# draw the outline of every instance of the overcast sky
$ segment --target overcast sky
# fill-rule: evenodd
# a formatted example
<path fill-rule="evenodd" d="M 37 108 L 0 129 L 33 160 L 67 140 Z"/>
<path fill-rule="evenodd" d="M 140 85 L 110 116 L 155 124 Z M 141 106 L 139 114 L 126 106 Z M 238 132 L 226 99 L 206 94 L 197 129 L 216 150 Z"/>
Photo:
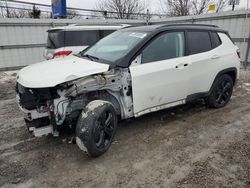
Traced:
<path fill-rule="evenodd" d="M 79 8 L 93 9 L 98 1 L 99 0 L 67 0 L 67 5 L 68 7 Z M 149 5 L 151 13 L 152 12 L 158 12 L 159 9 L 160 11 L 160 5 L 159 0 L 145 0 L 148 5 Z M 51 0 L 22 0 L 24 1 L 36 3 L 49 4 L 51 4 Z M 235 7 L 237 8 L 235 9 L 239 9 L 246 8 L 247 4 L 247 1 L 250 1 L 250 0 L 240 0 L 240 5 Z M 250 2 L 249 5 L 250 7 Z"/>
<path fill-rule="evenodd" d="M 67 5 L 68 7 L 79 8 L 93 9 L 95 6 L 95 4 L 99 1 L 97 0 L 67 0 Z M 22 0 L 24 1 L 37 3 L 50 4 L 51 2 L 51 0 Z M 147 4 L 148 2 L 150 6 L 159 7 L 159 0 L 146 0 Z"/>

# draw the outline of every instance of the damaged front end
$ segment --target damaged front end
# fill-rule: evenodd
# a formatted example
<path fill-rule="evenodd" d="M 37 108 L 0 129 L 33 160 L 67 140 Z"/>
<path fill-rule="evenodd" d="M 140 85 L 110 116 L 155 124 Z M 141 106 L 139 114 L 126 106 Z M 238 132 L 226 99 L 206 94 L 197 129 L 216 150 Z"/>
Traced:
<path fill-rule="evenodd" d="M 61 129 L 66 126 L 72 128 L 74 128 L 81 112 L 89 102 L 100 99 L 108 101 L 112 103 L 121 119 L 129 118 L 133 116 L 133 105 L 132 98 L 131 77 L 128 69 L 116 68 L 104 73 L 88 76 L 72 81 L 57 85 L 56 87 L 44 88 L 27 88 L 18 83 L 16 88 L 19 107 L 24 114 L 24 118 L 29 131 L 33 132 L 36 137 L 52 133 L 54 136 L 58 136 Z"/>

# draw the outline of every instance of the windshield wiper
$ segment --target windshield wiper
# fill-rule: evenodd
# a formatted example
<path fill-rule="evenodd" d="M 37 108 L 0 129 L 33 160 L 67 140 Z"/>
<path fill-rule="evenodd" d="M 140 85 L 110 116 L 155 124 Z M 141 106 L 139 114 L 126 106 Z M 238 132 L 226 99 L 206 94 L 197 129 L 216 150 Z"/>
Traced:
<path fill-rule="evenodd" d="M 84 54 L 86 55 L 82 55 L 82 57 L 86 57 L 92 61 L 97 60 L 99 60 L 99 58 L 94 56 L 88 55 L 90 54 Z"/>

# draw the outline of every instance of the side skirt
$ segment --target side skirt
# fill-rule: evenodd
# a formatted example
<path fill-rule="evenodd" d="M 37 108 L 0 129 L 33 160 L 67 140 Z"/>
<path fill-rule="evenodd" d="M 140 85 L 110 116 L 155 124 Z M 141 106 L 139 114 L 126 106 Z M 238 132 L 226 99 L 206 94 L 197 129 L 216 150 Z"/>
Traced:
<path fill-rule="evenodd" d="M 197 93 L 189 95 L 188 95 L 186 99 L 186 103 L 189 103 L 195 101 L 199 99 L 205 98 L 209 96 L 209 92 L 199 92 L 201 93 Z"/>
<path fill-rule="evenodd" d="M 176 106 L 185 104 L 186 102 L 186 100 L 184 99 L 182 100 L 181 100 L 165 104 L 158 106 L 157 106 L 150 108 L 144 110 L 137 113 L 136 112 L 134 116 L 137 117 L 141 116 L 148 113 L 154 112 L 165 109 Z"/>

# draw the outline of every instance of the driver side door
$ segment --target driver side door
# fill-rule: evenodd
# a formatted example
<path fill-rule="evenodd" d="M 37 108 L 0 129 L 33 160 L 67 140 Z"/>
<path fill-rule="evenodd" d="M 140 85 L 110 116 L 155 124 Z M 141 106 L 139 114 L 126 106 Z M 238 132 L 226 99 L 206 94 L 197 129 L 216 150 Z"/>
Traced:
<path fill-rule="evenodd" d="M 132 80 L 132 86 L 134 110 L 135 117 L 151 112 L 185 103 L 185 98 L 186 100 L 189 84 L 189 76 L 188 72 L 191 65 L 189 56 L 185 56 L 185 38 L 184 31 L 176 31 L 174 32 L 168 32 L 161 34 L 156 37 L 143 49 L 141 54 L 136 59 L 137 63 L 131 63 L 130 69 Z"/>

